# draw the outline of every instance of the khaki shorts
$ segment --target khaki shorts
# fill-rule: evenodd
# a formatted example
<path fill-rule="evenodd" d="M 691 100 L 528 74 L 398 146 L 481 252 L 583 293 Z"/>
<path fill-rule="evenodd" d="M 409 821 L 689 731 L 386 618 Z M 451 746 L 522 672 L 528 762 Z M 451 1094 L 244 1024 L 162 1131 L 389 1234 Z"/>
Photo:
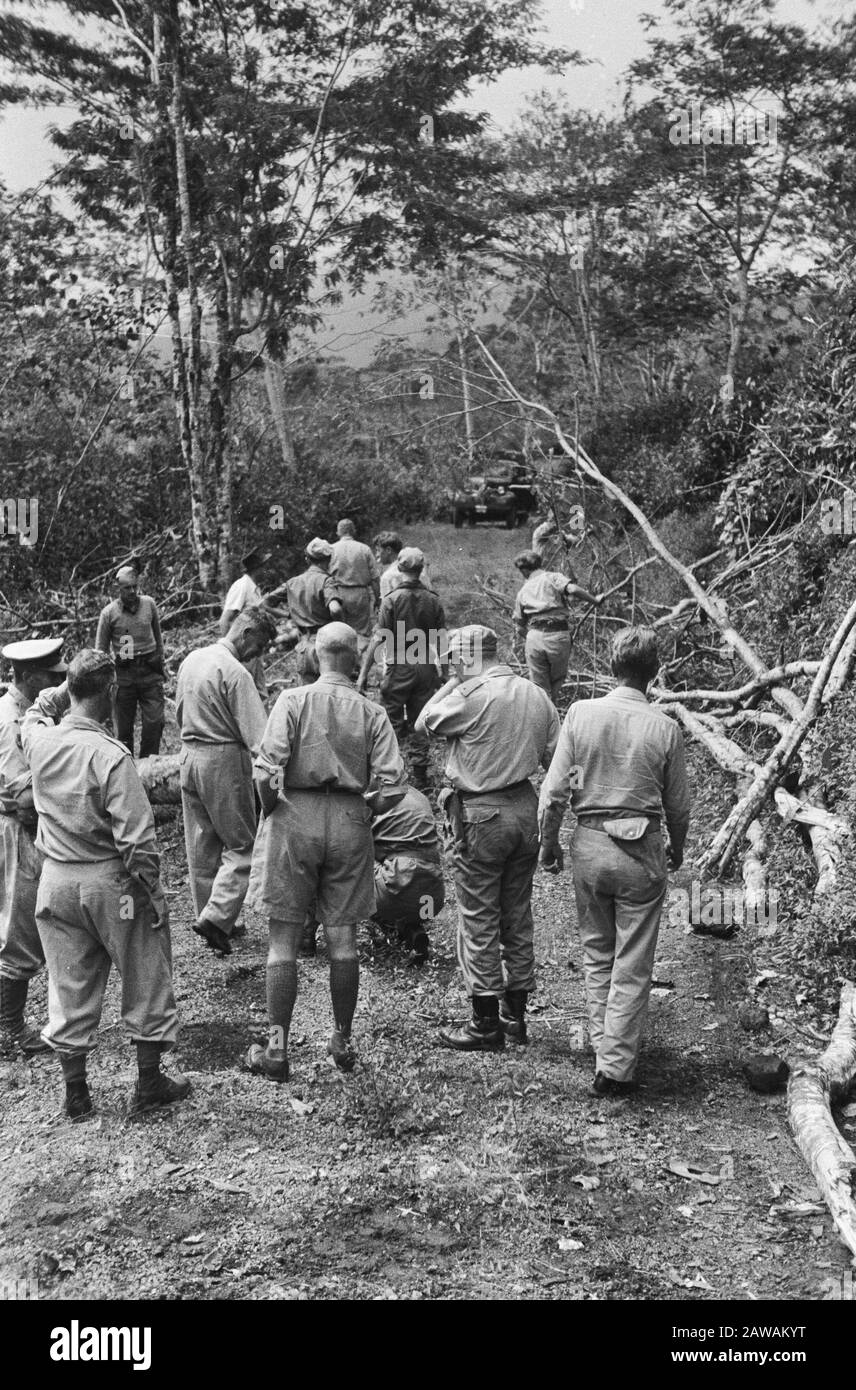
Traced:
<path fill-rule="evenodd" d="M 254 846 L 248 901 L 253 910 L 287 923 L 302 925 L 309 911 L 320 923 L 333 928 L 370 918 L 375 910 L 374 859 L 370 809 L 360 795 L 334 792 L 327 793 L 287 788 L 271 814 L 261 822 Z"/>

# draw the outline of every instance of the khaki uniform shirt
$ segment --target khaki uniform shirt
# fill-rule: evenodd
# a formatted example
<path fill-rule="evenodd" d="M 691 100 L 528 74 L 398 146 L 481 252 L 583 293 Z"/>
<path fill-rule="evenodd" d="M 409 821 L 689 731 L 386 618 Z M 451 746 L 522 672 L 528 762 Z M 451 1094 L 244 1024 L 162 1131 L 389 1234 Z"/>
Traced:
<path fill-rule="evenodd" d="M 330 562 L 330 574 L 344 587 L 378 588 L 379 580 L 378 567 L 373 553 L 369 546 L 357 541 L 352 536 L 343 536 L 332 545 L 333 556 Z"/>
<path fill-rule="evenodd" d="M 640 691 L 620 685 L 604 697 L 572 703 L 562 726 L 559 744 L 541 790 L 539 811 L 542 821 L 546 813 L 563 814 L 570 798 L 574 814 L 643 815 L 659 816 L 664 811 L 672 844 L 679 852 L 683 847 L 689 823 L 690 800 L 681 730 L 673 720 L 650 704 Z"/>
<path fill-rule="evenodd" d="M 429 664 L 432 659 L 431 652 L 438 642 L 444 645 L 441 634 L 445 629 L 445 616 L 443 607 L 436 595 L 415 578 L 402 576 L 400 583 L 394 587 L 382 602 L 377 617 L 377 629 L 390 634 L 392 639 L 387 638 L 387 660 L 392 664 Z M 422 633 L 425 638 L 420 652 L 416 634 Z M 439 654 L 444 661 L 447 653 L 443 651 Z M 408 655 L 408 645 L 412 647 Z"/>
<path fill-rule="evenodd" d="M 112 647 L 114 657 L 120 660 L 128 660 L 162 651 L 162 640 L 157 610 L 154 599 L 141 594 L 139 606 L 135 614 L 124 609 L 120 600 L 114 600 L 101 611 L 94 645 L 98 650 L 107 651 Z"/>
<path fill-rule="evenodd" d="M 244 745 L 255 756 L 265 727 L 267 715 L 251 674 L 239 660 L 226 639 L 189 653 L 178 670 L 176 693 L 176 713 L 183 743 L 234 744 Z"/>
<path fill-rule="evenodd" d="M 557 744 L 560 726 L 555 708 L 544 691 L 518 676 L 506 664 L 498 664 L 478 676 L 467 680 L 435 704 L 425 708 L 416 721 L 416 730 L 444 737 L 450 742 L 445 774 L 455 788 L 476 792 L 499 790 L 533 776 L 540 767 L 548 767 Z"/>
<path fill-rule="evenodd" d="M 28 809 L 33 806 L 32 788 L 32 776 L 23 750 L 20 726 L 28 705 L 26 697 L 14 686 L 10 686 L 0 700 L 0 800 L 15 804 L 22 809 Z"/>
<path fill-rule="evenodd" d="M 337 581 L 317 564 L 311 564 L 307 569 L 287 582 L 285 606 L 292 621 L 301 629 L 316 629 L 331 621 L 330 602 L 340 598 Z"/>
<path fill-rule="evenodd" d="M 570 584 L 574 582 L 562 573 L 538 569 L 524 583 L 517 594 L 513 616 L 515 622 L 525 626 L 531 618 L 566 618 L 568 613 L 566 592 Z"/>
<path fill-rule="evenodd" d="M 244 574 L 231 585 L 223 604 L 223 613 L 230 612 L 242 612 L 245 608 L 260 604 L 263 598 L 262 592 L 250 575 Z"/>
<path fill-rule="evenodd" d="M 430 801 L 423 793 L 411 787 L 402 799 L 389 809 L 374 817 L 372 824 L 375 858 L 380 861 L 395 854 L 405 854 L 440 863 L 440 847 L 436 823 Z"/>
<path fill-rule="evenodd" d="M 281 769 L 284 788 L 320 789 L 329 786 L 344 791 L 365 793 L 373 776 L 383 785 L 396 786 L 405 782 L 405 770 L 394 732 L 384 709 L 360 694 L 350 680 L 338 673 L 326 673 L 311 685 L 283 690 L 270 714 L 254 767 L 258 778 L 268 781 Z"/>
<path fill-rule="evenodd" d="M 96 862 L 121 857 L 128 872 L 153 892 L 159 887 L 159 857 L 152 810 L 128 749 L 94 720 L 69 712 L 58 724 L 53 721 L 61 707 L 56 701 L 56 689 L 44 690 L 22 720 L 22 744 L 32 772 L 34 800 L 39 816 L 36 846 L 48 859 L 65 863 Z"/>

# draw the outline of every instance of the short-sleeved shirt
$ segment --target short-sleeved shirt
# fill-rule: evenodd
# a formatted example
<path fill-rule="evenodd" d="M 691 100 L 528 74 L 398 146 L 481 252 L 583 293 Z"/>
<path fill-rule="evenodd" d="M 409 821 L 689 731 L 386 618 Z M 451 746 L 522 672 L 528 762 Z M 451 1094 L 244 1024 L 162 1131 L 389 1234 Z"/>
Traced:
<path fill-rule="evenodd" d="M 439 862 L 440 848 L 436 822 L 430 800 L 421 792 L 410 786 L 403 798 L 373 819 L 372 830 L 376 860 L 381 861 L 395 854 L 409 854 L 414 857 Z"/>
<path fill-rule="evenodd" d="M 251 673 L 239 660 L 227 640 L 223 640 L 189 653 L 179 668 L 176 689 L 176 710 L 183 743 L 236 744 L 246 747 L 255 756 L 268 718 Z"/>
<path fill-rule="evenodd" d="M 407 577 L 407 573 L 399 568 L 398 562 L 394 561 L 381 572 L 380 579 L 380 598 L 382 599 L 403 580 Z M 435 593 L 436 591 L 426 564 L 420 572 L 419 578 L 423 586 Z"/>
<path fill-rule="evenodd" d="M 332 558 L 330 562 L 330 574 L 344 587 L 372 587 L 379 583 L 379 574 L 376 560 L 370 547 L 346 535 L 337 540 L 332 546 Z"/>
<path fill-rule="evenodd" d="M 517 594 L 513 616 L 515 622 L 526 623 L 532 618 L 555 618 L 567 616 L 567 589 L 574 581 L 562 573 L 540 569 L 534 572 L 524 583 Z"/>
<path fill-rule="evenodd" d="M 28 706 L 28 699 L 14 686 L 10 686 L 0 700 L 0 797 L 7 801 L 20 804 L 23 795 L 27 805 L 32 804 L 29 795 L 32 783 L 32 776 L 23 749 L 21 737 L 21 722 Z"/>
<path fill-rule="evenodd" d="M 57 724 L 54 720 L 56 690 L 45 690 L 22 719 L 22 740 L 32 773 L 34 802 L 39 816 L 36 846 L 48 859 L 65 863 L 105 861 L 120 856 L 127 870 L 153 891 L 159 884 L 159 857 L 152 810 L 128 749 L 95 721 L 71 711 Z"/>
<path fill-rule="evenodd" d="M 285 588 L 285 605 L 292 621 L 301 629 L 316 629 L 331 621 L 330 603 L 340 598 L 337 581 L 317 564 L 311 564 L 304 572 L 287 581 Z"/>
<path fill-rule="evenodd" d="M 445 773 L 449 781 L 458 789 L 479 792 L 498 790 L 532 777 L 540 767 L 548 767 L 557 743 L 560 725 L 555 708 L 545 692 L 530 682 L 519 677 L 505 664 L 497 664 L 476 677 L 466 680 L 438 702 L 425 708 L 416 721 L 416 728 L 447 739 L 449 744 Z"/>
<path fill-rule="evenodd" d="M 160 647 L 160 632 L 156 604 L 151 597 L 141 594 L 138 609 L 134 614 L 126 610 L 118 598 L 101 610 L 95 642 L 96 648 L 107 652 L 112 648 L 114 656 L 119 660 L 127 660 L 156 653 Z"/>
<path fill-rule="evenodd" d="M 562 726 L 558 747 L 540 793 L 540 812 L 565 809 L 570 799 L 574 814 L 639 815 L 658 816 L 664 810 L 672 843 L 680 850 L 685 840 L 689 819 L 690 800 L 681 730 L 673 720 L 649 703 L 641 691 L 620 685 L 606 696 L 572 703 Z"/>
<path fill-rule="evenodd" d="M 245 608 L 260 604 L 264 598 L 261 590 L 249 574 L 244 574 L 231 585 L 223 604 L 223 612 L 242 612 Z"/>
<path fill-rule="evenodd" d="M 344 675 L 325 672 L 313 685 L 284 689 L 271 712 L 254 765 L 256 772 L 267 781 L 280 771 L 283 788 L 322 789 L 329 786 L 341 791 L 365 793 L 373 776 L 383 785 L 398 786 L 405 781 L 404 765 L 389 718 L 381 706 L 363 696 Z"/>
<path fill-rule="evenodd" d="M 382 600 L 378 614 L 376 630 L 392 635 L 386 637 L 387 649 L 386 653 L 389 664 L 431 664 L 433 650 L 444 645 L 445 617 L 443 606 L 435 594 L 424 587 L 420 581 L 411 577 L 402 577 L 401 582 Z M 413 634 L 423 634 L 426 640 L 417 647 Z M 439 651 L 440 658 L 445 659 L 446 651 Z"/>

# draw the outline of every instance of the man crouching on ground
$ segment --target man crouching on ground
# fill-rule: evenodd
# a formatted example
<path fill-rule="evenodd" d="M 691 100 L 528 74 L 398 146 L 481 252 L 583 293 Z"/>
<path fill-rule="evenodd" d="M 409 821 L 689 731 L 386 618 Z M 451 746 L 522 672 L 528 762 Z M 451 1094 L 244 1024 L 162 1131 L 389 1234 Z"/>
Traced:
<path fill-rule="evenodd" d="M 266 980 L 270 1038 L 267 1048 L 251 1047 L 246 1059 L 249 1069 L 276 1081 L 288 1080 L 287 1040 L 297 993 L 297 957 L 307 913 L 317 903 L 317 916 L 324 925 L 330 959 L 330 989 L 335 1027 L 328 1048 L 338 1069 L 351 1071 L 356 1058 L 350 1039 L 358 992 L 357 922 L 370 918 L 375 909 L 372 814 L 404 796 L 405 769 L 387 712 L 357 692 L 353 683 L 358 653 L 356 631 L 336 621 L 320 628 L 315 642 L 321 676 L 314 684 L 283 690 L 269 717 L 254 768 L 255 782 L 265 816 L 255 841 L 248 903 L 268 918 L 270 938 Z M 379 790 L 364 797 L 374 777 Z"/>
<path fill-rule="evenodd" d="M 45 857 L 35 913 L 49 973 L 48 1024 L 42 1036 L 59 1055 L 66 1086 L 65 1115 L 76 1121 L 93 1111 L 86 1078 L 87 1054 L 93 1049 L 111 964 L 115 964 L 122 979 L 122 1016 L 137 1050 L 139 1078 L 128 1109 L 132 1116 L 182 1099 L 190 1092 L 190 1081 L 169 1079 L 160 1069 L 160 1055 L 175 1044 L 178 1026 L 172 978 L 168 909 L 161 883 L 153 814 L 129 750 L 107 732 L 116 682 L 114 663 L 108 654 L 84 648 L 71 662 L 66 684 L 43 691 L 22 721 L 22 743 L 32 771 L 34 804 L 39 818 L 36 845 Z"/>

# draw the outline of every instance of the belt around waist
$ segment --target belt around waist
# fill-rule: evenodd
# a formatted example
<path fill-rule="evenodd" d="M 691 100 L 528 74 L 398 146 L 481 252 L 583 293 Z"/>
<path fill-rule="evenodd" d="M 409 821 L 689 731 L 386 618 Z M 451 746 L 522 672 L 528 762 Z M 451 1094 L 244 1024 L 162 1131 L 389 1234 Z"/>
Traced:
<path fill-rule="evenodd" d="M 461 789 L 456 789 L 459 797 L 463 800 L 468 800 L 474 798 L 484 797 L 515 792 L 524 788 L 531 788 L 531 782 L 527 778 L 508 785 L 484 791 L 473 791 Z"/>
<path fill-rule="evenodd" d="M 649 821 L 649 829 L 660 829 L 660 816 L 646 813 L 621 809 L 620 808 L 607 814 L 583 814 L 577 817 L 577 824 L 583 828 L 598 830 L 602 830 L 604 822 L 620 819 L 636 819 L 643 817 Z"/>
<path fill-rule="evenodd" d="M 118 668 L 130 666 L 146 660 L 156 655 L 156 649 L 152 649 L 150 652 L 142 653 L 130 658 L 114 658 L 115 663 Z"/>
<path fill-rule="evenodd" d="M 335 581 L 338 587 L 342 588 L 357 589 L 370 589 L 371 585 L 367 583 L 355 583 L 336 579 Z"/>
<path fill-rule="evenodd" d="M 528 627 L 533 630 L 549 632 L 569 631 L 569 627 L 568 620 L 564 618 L 544 618 L 542 619 L 534 618 L 529 620 Z"/>

